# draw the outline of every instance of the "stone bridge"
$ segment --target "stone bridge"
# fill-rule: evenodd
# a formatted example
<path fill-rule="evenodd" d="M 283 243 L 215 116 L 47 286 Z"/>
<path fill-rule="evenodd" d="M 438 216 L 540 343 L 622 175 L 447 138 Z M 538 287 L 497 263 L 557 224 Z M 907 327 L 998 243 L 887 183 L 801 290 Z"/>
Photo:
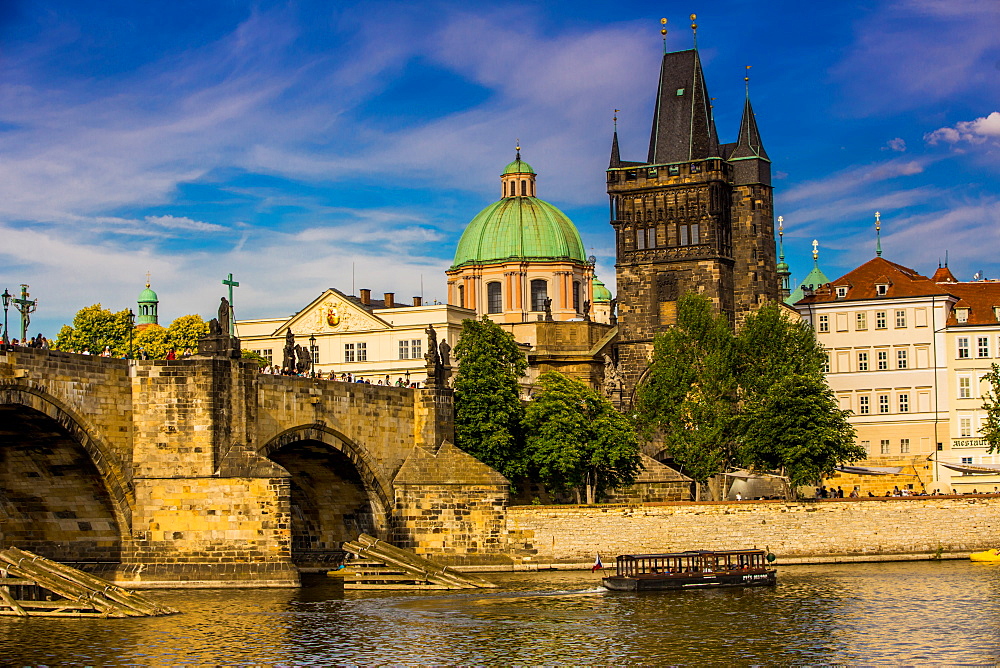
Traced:
<path fill-rule="evenodd" d="M 347 538 L 364 531 L 451 562 L 501 561 L 508 482 L 492 469 L 453 446 L 453 393 L 444 388 L 411 389 L 257 374 L 251 362 L 219 358 L 194 358 L 170 361 L 131 361 L 21 348 L 0 348 L 0 546 L 15 545 L 62 561 L 103 563 L 117 582 L 135 586 L 295 586 L 300 566 L 317 565 Z"/>

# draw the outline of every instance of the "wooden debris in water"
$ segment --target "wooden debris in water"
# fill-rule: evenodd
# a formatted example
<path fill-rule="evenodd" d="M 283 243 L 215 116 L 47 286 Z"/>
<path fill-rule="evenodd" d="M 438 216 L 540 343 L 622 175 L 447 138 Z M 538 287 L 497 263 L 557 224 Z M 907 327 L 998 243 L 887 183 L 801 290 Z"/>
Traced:
<path fill-rule="evenodd" d="M 331 571 L 329 575 L 344 578 L 345 589 L 450 589 L 497 588 L 495 584 L 479 577 L 458 572 L 419 556 L 411 551 L 397 547 L 366 534 L 361 534 L 356 540 L 344 542 L 343 549 L 359 558 L 338 571 Z"/>
<path fill-rule="evenodd" d="M 87 573 L 15 547 L 0 549 L 0 615 L 62 617 L 135 617 L 173 614 L 177 611 L 159 604 L 139 594 Z"/>

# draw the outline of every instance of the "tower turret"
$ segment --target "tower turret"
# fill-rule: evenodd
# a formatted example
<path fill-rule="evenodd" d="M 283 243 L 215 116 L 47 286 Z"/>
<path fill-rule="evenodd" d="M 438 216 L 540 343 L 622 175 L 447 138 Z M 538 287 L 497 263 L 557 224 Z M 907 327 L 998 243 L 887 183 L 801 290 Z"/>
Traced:
<path fill-rule="evenodd" d="M 140 294 L 137 301 L 138 311 L 137 324 L 140 328 L 151 325 L 158 325 L 158 297 L 155 291 L 150 288 L 149 278 L 147 273 L 147 281 L 144 289 Z"/>

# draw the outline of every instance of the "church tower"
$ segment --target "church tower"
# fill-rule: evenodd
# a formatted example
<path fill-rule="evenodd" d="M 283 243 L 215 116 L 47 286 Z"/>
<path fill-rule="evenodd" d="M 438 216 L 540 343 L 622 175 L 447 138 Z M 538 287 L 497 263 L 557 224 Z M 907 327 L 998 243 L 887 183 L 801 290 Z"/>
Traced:
<path fill-rule="evenodd" d="M 737 142 L 720 145 L 698 49 L 663 54 L 647 159 L 644 163 L 622 161 L 615 131 L 607 177 L 611 221 L 616 237 L 619 342 L 618 351 L 619 364 L 625 384 L 623 396 L 627 402 L 648 366 L 654 336 L 676 322 L 676 301 L 683 292 L 696 292 L 706 296 L 736 323 L 759 304 L 779 298 L 773 227 L 770 162 L 762 143 L 748 94 Z"/>
<path fill-rule="evenodd" d="M 144 289 L 140 294 L 137 301 L 138 310 L 137 327 L 140 331 L 152 325 L 158 325 L 158 296 L 151 288 L 147 277 L 147 281 Z"/>

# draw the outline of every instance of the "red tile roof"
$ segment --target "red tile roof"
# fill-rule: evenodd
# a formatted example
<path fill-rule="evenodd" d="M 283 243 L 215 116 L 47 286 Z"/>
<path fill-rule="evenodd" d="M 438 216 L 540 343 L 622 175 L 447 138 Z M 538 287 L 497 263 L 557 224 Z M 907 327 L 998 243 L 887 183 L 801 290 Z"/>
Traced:
<path fill-rule="evenodd" d="M 817 290 L 814 295 L 804 297 L 798 304 L 820 303 L 850 300 L 875 299 L 887 299 L 948 294 L 948 289 L 935 283 L 930 279 L 907 267 L 877 257 Z M 847 295 L 838 299 L 831 286 L 848 286 Z M 888 283 L 888 288 L 884 295 L 877 294 L 875 285 Z"/>
<path fill-rule="evenodd" d="M 993 324 L 997 324 L 998 320 L 994 312 L 994 306 L 1000 307 L 1000 281 L 978 281 L 980 282 L 954 283 L 947 283 L 942 285 L 951 294 L 958 297 L 960 301 L 955 306 L 962 308 L 969 308 L 968 321 L 960 324 L 956 320 L 954 312 L 950 314 L 947 322 L 947 326 L 963 326 Z"/>
<path fill-rule="evenodd" d="M 957 280 L 946 265 L 943 267 L 939 266 L 932 277 L 931 280 L 937 283 L 956 283 Z"/>

